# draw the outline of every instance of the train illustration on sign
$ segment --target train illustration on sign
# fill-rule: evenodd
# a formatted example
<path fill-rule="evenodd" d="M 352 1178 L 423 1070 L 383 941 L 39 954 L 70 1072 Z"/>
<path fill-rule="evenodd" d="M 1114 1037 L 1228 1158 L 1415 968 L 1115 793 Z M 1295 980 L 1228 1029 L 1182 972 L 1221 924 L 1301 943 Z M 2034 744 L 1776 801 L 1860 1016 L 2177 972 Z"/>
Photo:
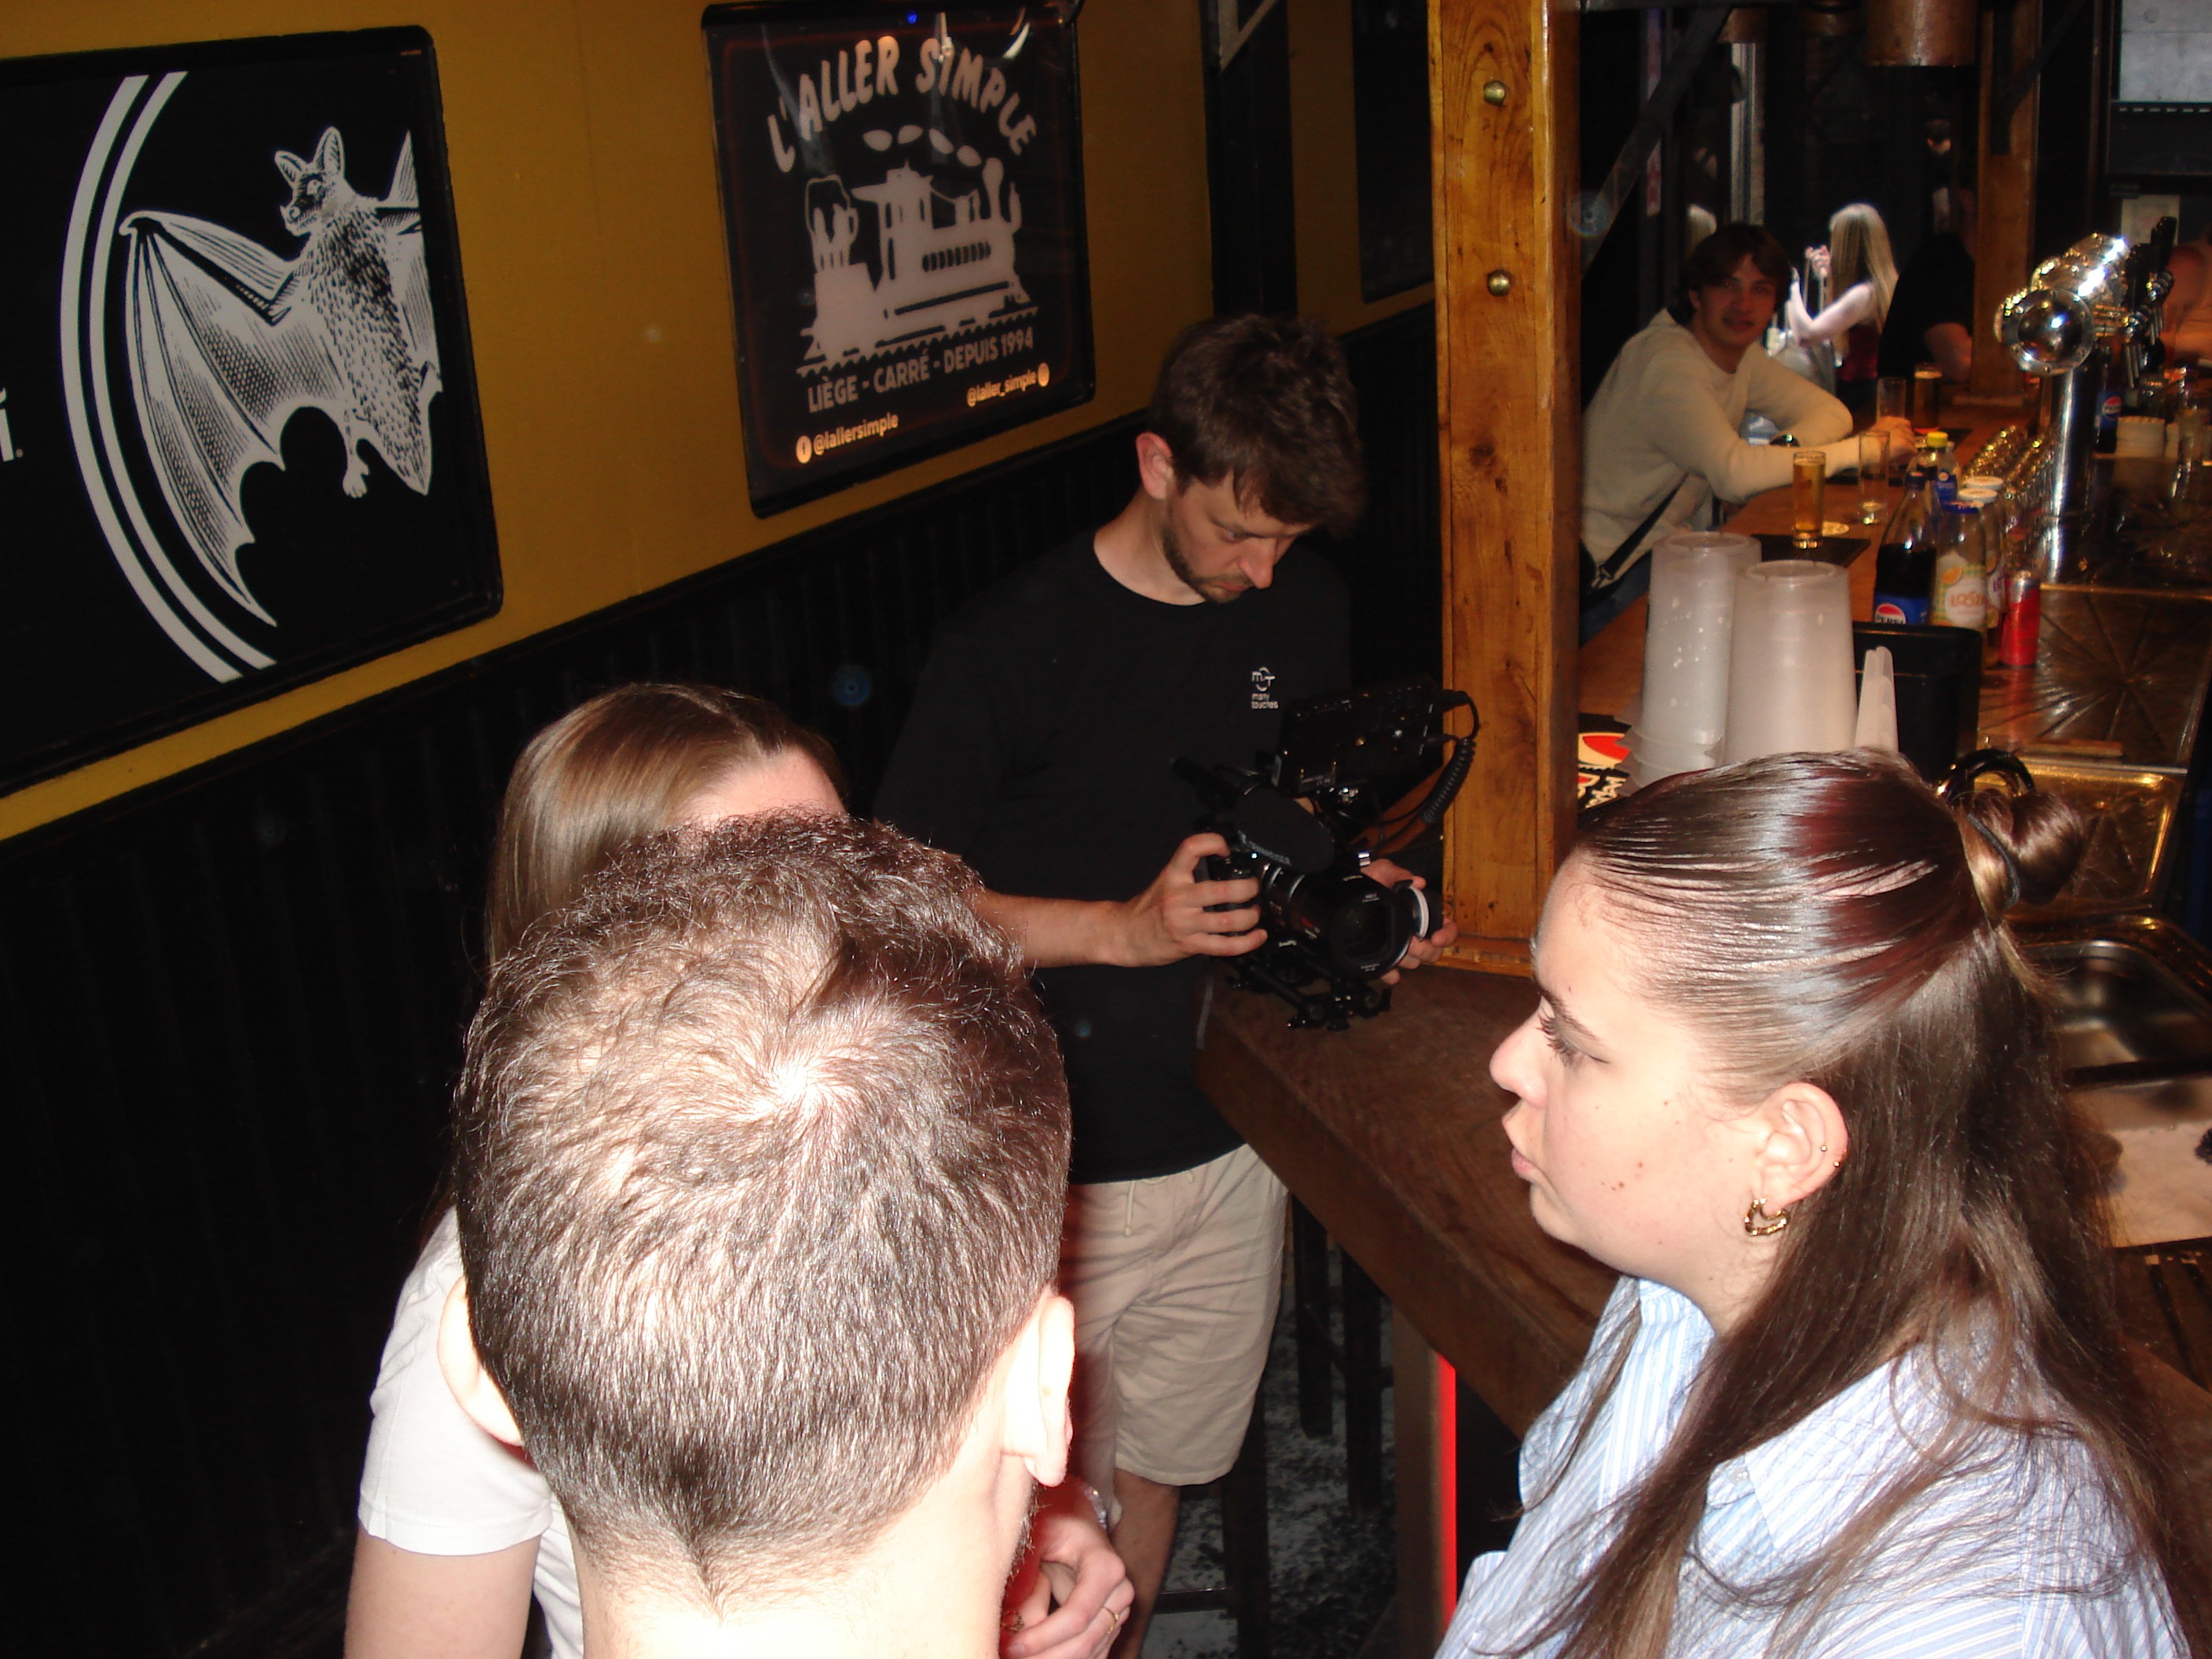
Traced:
<path fill-rule="evenodd" d="M 1021 224 L 1021 203 L 998 157 L 983 162 L 981 187 L 951 195 L 903 161 L 878 183 L 848 189 L 836 174 L 808 182 L 805 209 L 814 271 L 815 320 L 804 331 L 811 343 L 801 372 L 816 371 L 999 319 L 1030 303 L 1014 266 L 1014 237 Z M 873 210 L 878 276 L 856 251 L 862 223 L 857 201 Z"/>

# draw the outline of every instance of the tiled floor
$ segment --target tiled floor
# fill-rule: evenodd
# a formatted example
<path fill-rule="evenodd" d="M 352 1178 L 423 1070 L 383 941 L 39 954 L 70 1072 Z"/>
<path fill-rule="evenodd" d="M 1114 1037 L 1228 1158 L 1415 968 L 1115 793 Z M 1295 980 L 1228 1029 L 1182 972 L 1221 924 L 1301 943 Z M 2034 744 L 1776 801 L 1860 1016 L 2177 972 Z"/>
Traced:
<path fill-rule="evenodd" d="M 1294 1346 L 1287 1286 L 1261 1397 L 1267 1415 L 1268 1498 L 1274 1659 L 1353 1659 L 1384 1614 L 1395 1588 L 1395 1525 L 1389 1504 L 1376 1515 L 1354 1517 L 1349 1511 L 1345 1480 L 1344 1414 L 1340 1382 L 1329 1440 L 1308 1439 L 1298 1426 Z M 1237 1652 L 1235 1631 L 1227 1613 L 1194 1612 L 1156 1620 L 1146 1640 L 1145 1659 L 1231 1659 Z M 1168 1581 L 1170 1589 L 1196 1588 L 1221 1583 L 1218 1503 L 1210 1498 L 1186 1504 Z M 1383 1417 L 1385 1490 L 1394 1466 L 1388 1395 Z M 1390 1352 L 1386 1303 L 1382 1352 Z"/>

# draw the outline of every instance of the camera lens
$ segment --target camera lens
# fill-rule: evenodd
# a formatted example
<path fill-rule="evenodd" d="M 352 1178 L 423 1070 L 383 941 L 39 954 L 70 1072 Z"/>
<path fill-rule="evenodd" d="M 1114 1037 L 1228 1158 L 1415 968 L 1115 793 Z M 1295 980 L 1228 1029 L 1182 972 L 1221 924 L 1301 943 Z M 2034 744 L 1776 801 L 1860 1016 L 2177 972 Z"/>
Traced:
<path fill-rule="evenodd" d="M 1393 918 L 1389 893 L 1370 881 L 1364 891 L 1345 891 L 1326 928 L 1330 954 L 1364 974 L 1384 971 L 1402 951 L 1402 940 L 1393 950 L 1391 939 Z"/>
<path fill-rule="evenodd" d="M 1338 971 L 1369 979 L 1391 969 L 1401 960 L 1415 927 L 1413 908 L 1405 902 L 1408 895 L 1387 889 L 1364 874 L 1328 873 L 1294 878 L 1278 892 L 1270 892 L 1271 921 L 1279 916 L 1281 928 L 1302 937 L 1307 945 Z"/>

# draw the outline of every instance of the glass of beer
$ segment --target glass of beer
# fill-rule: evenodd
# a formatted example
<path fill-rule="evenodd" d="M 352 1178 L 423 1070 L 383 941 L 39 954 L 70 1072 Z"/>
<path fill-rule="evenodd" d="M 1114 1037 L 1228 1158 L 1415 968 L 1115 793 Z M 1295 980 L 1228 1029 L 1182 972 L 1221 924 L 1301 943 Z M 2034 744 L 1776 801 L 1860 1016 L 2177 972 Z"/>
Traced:
<path fill-rule="evenodd" d="M 1904 419 L 1909 417 L 1909 380 L 1904 376 L 1887 376 L 1877 380 L 1875 416 L 1877 420 L 1893 418 Z"/>
<path fill-rule="evenodd" d="M 1886 504 L 1884 491 L 1888 472 L 1889 431 L 1871 429 L 1860 434 L 1857 441 L 1857 488 L 1859 518 L 1862 526 L 1873 526 L 1882 518 Z"/>
<path fill-rule="evenodd" d="M 1825 517 L 1826 457 L 1822 451 L 1801 449 L 1792 453 L 1792 518 L 1793 545 L 1801 551 L 1817 551 L 1822 540 Z"/>
<path fill-rule="evenodd" d="M 1938 404 L 1942 376 L 1940 368 L 1933 363 L 1923 363 L 1916 368 L 1911 380 L 1910 422 L 1916 430 L 1925 431 L 1939 427 Z"/>

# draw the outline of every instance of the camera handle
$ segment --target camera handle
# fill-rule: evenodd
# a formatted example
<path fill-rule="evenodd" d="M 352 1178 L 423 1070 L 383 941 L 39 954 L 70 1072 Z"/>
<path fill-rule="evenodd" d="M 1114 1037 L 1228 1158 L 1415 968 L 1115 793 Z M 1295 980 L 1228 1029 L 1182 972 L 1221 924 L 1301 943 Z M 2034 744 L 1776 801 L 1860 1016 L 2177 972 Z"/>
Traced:
<path fill-rule="evenodd" d="M 1471 773 L 1476 748 L 1473 733 L 1465 737 L 1451 736 L 1453 750 L 1420 805 L 1378 826 L 1372 855 L 1395 859 L 1422 845 L 1437 830 Z M 1417 826 L 1407 832 L 1407 824 Z"/>

